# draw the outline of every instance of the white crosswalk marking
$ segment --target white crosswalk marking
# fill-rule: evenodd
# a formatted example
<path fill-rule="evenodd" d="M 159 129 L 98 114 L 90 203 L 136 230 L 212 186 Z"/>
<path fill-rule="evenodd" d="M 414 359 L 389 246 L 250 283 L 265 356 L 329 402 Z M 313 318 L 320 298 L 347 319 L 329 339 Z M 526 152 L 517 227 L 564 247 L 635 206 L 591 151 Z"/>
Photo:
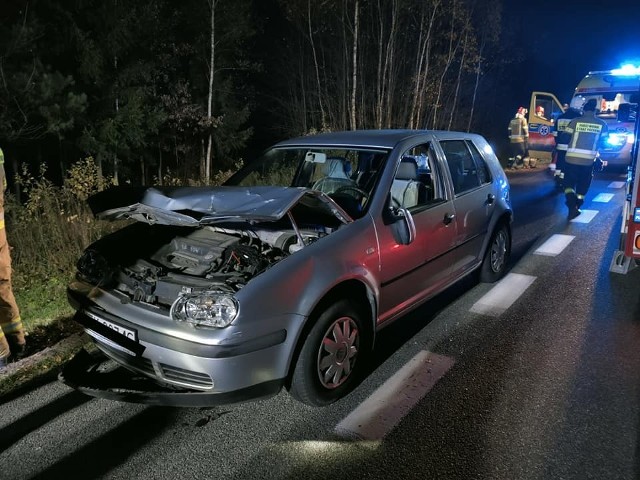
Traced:
<path fill-rule="evenodd" d="M 537 249 L 533 253 L 535 254 L 549 256 L 555 256 L 561 253 L 569 244 L 575 237 L 571 235 L 554 234 Z"/>
<path fill-rule="evenodd" d="M 522 294 L 535 281 L 536 277 L 522 274 L 510 273 L 498 283 L 486 294 L 471 307 L 470 311 L 476 313 L 492 316 L 498 316 L 505 312 Z"/>
<path fill-rule="evenodd" d="M 606 203 L 608 203 L 614 196 L 614 194 L 608 193 L 599 193 L 593 200 L 593 202 Z"/>
<path fill-rule="evenodd" d="M 455 363 L 453 358 L 422 350 L 375 391 L 335 427 L 335 433 L 344 438 L 362 440 L 380 440 L 397 425 L 400 421 Z"/>
<path fill-rule="evenodd" d="M 590 223 L 593 218 L 598 214 L 598 210 L 585 210 L 583 209 L 578 217 L 575 218 L 571 220 L 571 222 L 578 223 Z"/>

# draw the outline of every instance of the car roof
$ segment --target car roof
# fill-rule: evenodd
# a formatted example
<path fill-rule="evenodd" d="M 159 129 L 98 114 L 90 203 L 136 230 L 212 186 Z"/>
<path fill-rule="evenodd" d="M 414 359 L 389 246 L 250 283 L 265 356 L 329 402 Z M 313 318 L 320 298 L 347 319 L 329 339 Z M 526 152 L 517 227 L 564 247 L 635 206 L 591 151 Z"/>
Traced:
<path fill-rule="evenodd" d="M 362 130 L 329 132 L 294 138 L 277 143 L 274 147 L 281 147 L 311 145 L 320 146 L 324 145 L 337 146 L 349 146 L 372 147 L 389 149 L 395 147 L 398 143 L 416 136 L 434 135 L 438 138 L 447 138 L 464 136 L 466 138 L 471 138 L 477 135 L 461 132 L 457 132 L 433 130 L 389 129 L 382 130 Z"/>

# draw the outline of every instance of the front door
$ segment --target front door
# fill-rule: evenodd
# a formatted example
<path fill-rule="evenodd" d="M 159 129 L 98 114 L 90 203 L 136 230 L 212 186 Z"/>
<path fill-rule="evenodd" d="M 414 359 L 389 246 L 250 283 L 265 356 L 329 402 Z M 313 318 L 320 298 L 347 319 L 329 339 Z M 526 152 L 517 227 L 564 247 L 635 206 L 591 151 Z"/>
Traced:
<path fill-rule="evenodd" d="M 453 203 L 446 190 L 443 178 L 443 166 L 439 164 L 431 145 L 427 143 L 418 145 L 406 151 L 397 167 L 396 178 L 389 194 L 389 207 L 388 218 L 380 220 L 377 224 L 380 246 L 381 272 L 381 289 L 379 311 L 379 319 L 381 323 L 398 316 L 408 307 L 438 291 L 450 280 L 451 262 L 448 254 L 453 250 L 456 233 L 455 213 Z M 415 225 L 416 236 L 410 244 L 402 244 L 398 237 L 398 225 L 402 225 L 405 220 L 397 216 L 398 208 L 407 208 Z"/>

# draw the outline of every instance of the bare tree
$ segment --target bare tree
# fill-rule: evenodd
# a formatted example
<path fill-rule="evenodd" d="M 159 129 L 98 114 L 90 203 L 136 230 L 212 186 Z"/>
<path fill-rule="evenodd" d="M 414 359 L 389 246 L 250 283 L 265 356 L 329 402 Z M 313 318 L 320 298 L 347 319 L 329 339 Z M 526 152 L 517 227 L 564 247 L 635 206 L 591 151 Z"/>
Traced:
<path fill-rule="evenodd" d="M 211 168 L 212 159 L 211 159 L 213 136 L 213 134 L 211 130 L 213 121 L 212 115 L 213 97 L 213 86 L 215 70 L 215 11 L 218 0 L 209 0 L 210 12 L 211 12 L 210 21 L 210 48 L 209 71 L 208 96 L 207 107 L 207 114 L 206 121 L 208 128 L 208 136 L 204 164 L 202 168 L 204 175 L 205 183 L 208 184 L 210 180 Z"/>
<path fill-rule="evenodd" d="M 453 0 L 451 7 L 451 18 L 448 36 L 448 47 L 447 51 L 443 57 L 443 65 L 439 79 L 433 110 L 432 119 L 432 128 L 436 128 L 438 125 L 438 112 L 441 105 L 445 83 L 445 79 L 448 72 L 455 59 L 460 40 L 458 39 L 456 18 L 459 5 L 458 0 Z"/>
<path fill-rule="evenodd" d="M 323 90 L 320 78 L 320 70 L 312 28 L 311 17 L 311 0 L 307 0 L 307 11 L 308 31 L 309 39 L 311 46 L 316 77 L 318 102 L 321 114 L 322 129 L 327 128 L 327 119 L 323 103 L 322 92 Z"/>
<path fill-rule="evenodd" d="M 447 129 L 451 130 L 457 109 L 462 81 L 463 71 L 468 68 L 467 59 L 469 56 L 469 52 L 472 48 L 471 41 L 471 21 L 470 17 L 467 17 L 464 24 L 462 47 L 462 53 L 459 62 L 454 94 L 450 107 L 450 114 Z"/>
<path fill-rule="evenodd" d="M 354 28 L 353 37 L 352 60 L 352 84 L 350 110 L 351 129 L 354 130 L 357 128 L 356 115 L 356 104 L 357 84 L 358 50 L 359 28 L 359 0 L 355 0 L 354 9 Z"/>
<path fill-rule="evenodd" d="M 414 85 L 409 122 L 410 128 L 416 128 L 423 123 L 419 119 L 423 113 L 425 108 L 425 93 L 427 89 L 427 80 L 429 73 L 431 54 L 432 34 L 436 17 L 440 6 L 441 0 L 435 0 L 430 4 L 426 2 L 422 4 L 418 43 L 417 58 L 415 69 Z M 431 9 L 427 22 L 427 9 L 430 5 Z"/>

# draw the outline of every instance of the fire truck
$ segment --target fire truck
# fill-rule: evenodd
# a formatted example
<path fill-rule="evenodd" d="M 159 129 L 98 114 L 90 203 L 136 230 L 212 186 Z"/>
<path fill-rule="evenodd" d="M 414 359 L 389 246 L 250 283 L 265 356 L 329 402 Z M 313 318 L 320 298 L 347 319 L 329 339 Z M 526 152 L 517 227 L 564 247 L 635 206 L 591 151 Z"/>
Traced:
<path fill-rule="evenodd" d="M 620 249 L 615 251 L 609 270 L 612 272 L 625 274 L 630 270 L 640 264 L 640 147 L 640 141 L 636 140 L 640 133 L 640 120 L 636 114 L 635 123 L 635 135 L 636 139 L 632 152 L 632 162 L 627 171 L 626 192 L 626 196 L 622 213 Z"/>

